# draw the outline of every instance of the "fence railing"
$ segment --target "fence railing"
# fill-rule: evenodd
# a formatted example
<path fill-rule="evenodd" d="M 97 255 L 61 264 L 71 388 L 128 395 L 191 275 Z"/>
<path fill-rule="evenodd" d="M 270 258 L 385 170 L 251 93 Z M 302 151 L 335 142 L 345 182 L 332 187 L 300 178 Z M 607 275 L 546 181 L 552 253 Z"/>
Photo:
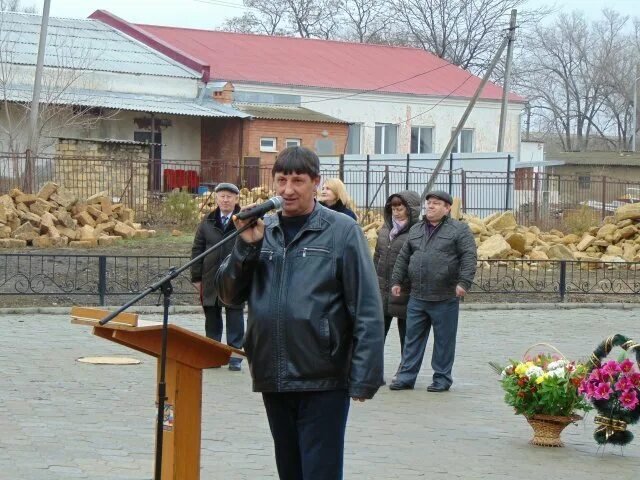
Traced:
<path fill-rule="evenodd" d="M 26 155 L 0 154 L 0 195 L 15 187 L 36 192 L 46 181 L 55 181 L 83 198 L 106 190 L 113 200 L 135 210 L 140 220 L 153 211 L 155 220 L 168 193 L 177 188 L 196 194 L 210 191 L 219 182 L 228 181 L 247 188 L 272 185 L 270 166 L 229 164 L 221 160 L 144 160 L 132 158 L 116 158 L 39 156 L 28 159 Z M 476 162 L 466 156 L 463 163 L 452 156 L 443 171 L 438 175 L 434 188 L 444 190 L 461 199 L 461 211 L 481 217 L 497 212 L 513 209 L 521 225 L 537 225 L 544 229 L 561 228 L 567 217 L 588 206 L 595 221 L 599 221 L 625 202 L 640 201 L 640 183 L 603 176 L 570 176 L 534 172 L 529 169 L 510 170 L 514 164 L 510 155 L 493 160 L 505 162 L 507 170 L 495 171 L 464 169 L 458 166 L 491 167 L 492 158 L 484 156 Z M 421 192 L 433 173 L 432 169 L 419 166 L 425 164 L 411 158 L 380 159 L 373 156 L 356 159 L 341 157 L 321 158 L 321 173 L 324 178 L 341 178 L 360 209 L 381 209 L 390 194 L 407 189 Z"/>
<path fill-rule="evenodd" d="M 115 305 L 140 292 L 166 274 L 171 267 L 177 267 L 188 261 L 188 257 L 172 256 L 58 255 L 34 254 L 0 254 L 0 299 L 13 299 L 12 306 L 19 298 L 38 297 L 48 304 L 67 305 L 77 304 L 92 305 Z M 468 300 L 484 302 L 554 302 L 613 301 L 636 302 L 640 300 L 640 263 L 624 263 L 559 261 L 494 260 L 480 262 Z M 176 303 L 197 305 L 198 301 L 197 293 L 189 280 L 189 272 L 183 272 L 174 282 L 174 299 Z M 151 296 L 143 301 L 147 304 L 156 302 L 158 298 Z"/>

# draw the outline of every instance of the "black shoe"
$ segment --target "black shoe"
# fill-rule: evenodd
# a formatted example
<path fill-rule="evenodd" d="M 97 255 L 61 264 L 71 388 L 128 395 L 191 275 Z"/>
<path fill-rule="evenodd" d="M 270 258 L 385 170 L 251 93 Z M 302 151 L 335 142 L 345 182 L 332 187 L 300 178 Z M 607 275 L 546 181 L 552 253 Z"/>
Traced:
<path fill-rule="evenodd" d="M 238 364 L 233 363 L 235 364 L 229 364 L 229 367 L 228 367 L 230 371 L 237 371 L 235 372 L 241 371 L 241 366 L 242 365 Z"/>
<path fill-rule="evenodd" d="M 397 383 L 394 382 L 389 385 L 389 389 L 392 390 L 410 390 L 414 389 L 414 387 L 410 385 L 405 384 L 401 384 Z"/>
<path fill-rule="evenodd" d="M 444 392 L 449 390 L 450 386 L 443 386 L 435 384 L 432 384 L 427 387 L 427 391 L 430 392 Z"/>

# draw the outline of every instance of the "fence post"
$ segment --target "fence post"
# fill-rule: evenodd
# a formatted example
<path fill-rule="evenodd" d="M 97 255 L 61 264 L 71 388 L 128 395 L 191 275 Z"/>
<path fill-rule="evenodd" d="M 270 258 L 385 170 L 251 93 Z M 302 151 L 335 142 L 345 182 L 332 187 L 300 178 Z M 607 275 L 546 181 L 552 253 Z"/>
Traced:
<path fill-rule="evenodd" d="M 605 206 L 606 202 L 606 176 L 603 176 L 602 179 L 602 210 L 601 215 L 603 220 L 606 215 L 606 210 Z"/>
<path fill-rule="evenodd" d="M 409 190 L 409 185 L 410 165 L 410 155 L 411 154 L 407 153 L 406 158 L 406 171 L 405 186 L 405 190 Z"/>
<path fill-rule="evenodd" d="M 507 169 L 506 184 L 505 205 L 505 211 L 509 211 L 510 197 L 510 178 L 511 158 L 512 158 L 510 154 L 508 154 L 507 159 Z"/>
<path fill-rule="evenodd" d="M 385 164 L 385 202 L 388 197 L 389 199 L 390 191 L 389 172 L 389 166 Z"/>
<path fill-rule="evenodd" d="M 33 153 L 29 148 L 25 152 L 25 168 L 24 187 L 24 192 L 30 194 L 35 193 L 34 188 L 34 167 L 33 163 L 34 161 L 33 157 Z"/>
<path fill-rule="evenodd" d="M 537 224 L 539 216 L 539 204 L 538 206 L 539 200 L 539 172 L 535 172 L 534 175 L 534 223 L 536 223 Z"/>
<path fill-rule="evenodd" d="M 450 153 L 449 162 L 449 187 L 448 192 L 451 196 L 452 195 L 453 175 L 453 163 L 454 159 L 453 157 L 453 153 Z"/>
<path fill-rule="evenodd" d="M 368 213 L 370 206 L 369 207 L 369 202 L 370 172 L 370 154 L 367 154 L 366 161 L 366 184 L 365 186 L 366 190 L 365 195 L 365 200 L 366 212 Z"/>
<path fill-rule="evenodd" d="M 339 170 L 338 172 L 339 178 L 344 184 L 344 154 L 341 154 L 339 158 Z"/>
<path fill-rule="evenodd" d="M 565 301 L 566 289 L 566 266 L 567 262 L 564 260 L 560 260 L 560 272 L 559 287 L 560 301 L 563 302 Z"/>
<path fill-rule="evenodd" d="M 464 169 L 462 169 L 461 172 L 461 208 L 463 213 L 466 213 L 466 173 Z"/>
<path fill-rule="evenodd" d="M 106 256 L 102 255 L 98 257 L 98 266 L 99 270 L 98 274 L 99 280 L 98 286 L 99 300 L 99 306 L 105 306 L 105 300 L 107 289 L 106 259 Z"/>

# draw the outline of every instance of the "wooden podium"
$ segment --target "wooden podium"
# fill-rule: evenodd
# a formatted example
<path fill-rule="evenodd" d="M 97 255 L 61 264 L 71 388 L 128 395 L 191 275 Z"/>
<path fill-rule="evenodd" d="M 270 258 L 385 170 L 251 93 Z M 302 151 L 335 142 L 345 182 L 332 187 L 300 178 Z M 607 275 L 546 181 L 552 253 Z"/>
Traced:
<path fill-rule="evenodd" d="M 207 338 L 175 325 L 169 324 L 167 343 L 167 353 L 165 377 L 166 383 L 166 392 L 162 456 L 162 480 L 198 480 L 200 476 L 202 390 L 202 369 L 227 365 L 232 354 L 244 356 L 244 352 Z M 93 326 L 93 334 L 103 338 L 158 358 L 158 376 L 160 371 L 159 358 L 161 354 L 162 323 L 139 320 L 137 314 L 121 313 L 103 327 L 97 322 L 111 312 L 104 310 L 74 306 L 71 311 L 72 323 Z"/>

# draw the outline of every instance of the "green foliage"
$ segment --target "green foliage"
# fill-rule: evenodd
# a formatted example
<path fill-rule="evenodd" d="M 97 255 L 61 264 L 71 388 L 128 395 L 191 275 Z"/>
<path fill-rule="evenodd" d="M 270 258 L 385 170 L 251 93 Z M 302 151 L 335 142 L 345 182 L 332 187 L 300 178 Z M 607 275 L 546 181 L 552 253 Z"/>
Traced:
<path fill-rule="evenodd" d="M 163 205 L 166 219 L 175 224 L 182 227 L 194 227 L 198 222 L 198 206 L 196 201 L 193 196 L 186 192 L 180 191 L 174 191 L 168 195 Z"/>
<path fill-rule="evenodd" d="M 557 416 L 568 416 L 578 410 L 587 411 L 591 409 L 590 405 L 578 391 L 580 383 L 587 373 L 586 366 L 562 360 L 554 361 L 550 356 L 538 355 L 534 360 L 526 362 L 518 362 L 512 361 L 502 372 L 501 383 L 505 392 L 505 402 L 514 408 L 516 413 L 531 416 L 535 414 L 543 414 Z"/>
<path fill-rule="evenodd" d="M 577 235 L 581 235 L 593 227 L 598 225 L 600 221 L 600 216 L 594 209 L 584 204 L 579 210 L 571 210 L 565 213 L 564 218 L 564 223 L 566 228 L 569 232 Z"/>

